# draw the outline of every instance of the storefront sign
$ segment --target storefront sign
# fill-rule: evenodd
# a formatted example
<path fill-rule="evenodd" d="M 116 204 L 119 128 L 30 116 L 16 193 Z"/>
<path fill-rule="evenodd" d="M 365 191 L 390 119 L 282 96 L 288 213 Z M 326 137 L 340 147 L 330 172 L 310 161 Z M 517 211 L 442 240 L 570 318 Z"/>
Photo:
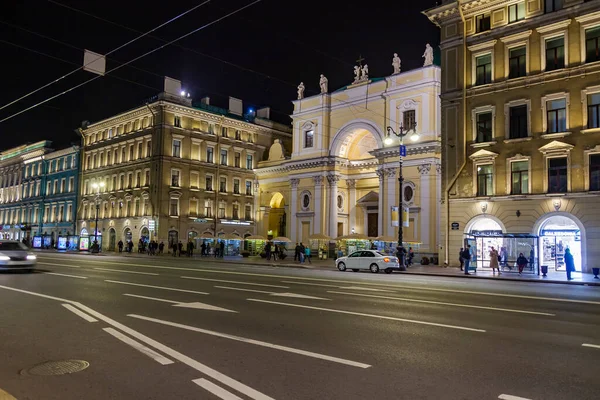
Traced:
<path fill-rule="evenodd" d="M 201 218 L 197 218 L 192 222 L 199 223 L 207 223 L 208 221 L 207 219 Z"/>
<path fill-rule="evenodd" d="M 154 232 L 155 230 L 156 224 L 155 220 L 152 219 L 148 221 L 148 225 L 149 231 Z"/>
<path fill-rule="evenodd" d="M 541 236 L 558 236 L 562 237 L 571 236 L 579 236 L 580 234 L 580 230 L 542 230 L 541 232 Z"/>
<path fill-rule="evenodd" d="M 227 221 L 221 220 L 220 223 L 222 224 L 239 225 L 250 225 L 250 223 L 249 222 L 241 221 Z"/>
<path fill-rule="evenodd" d="M 67 237 L 61 236 L 58 239 L 58 250 L 66 250 L 67 248 Z"/>
<path fill-rule="evenodd" d="M 397 227 L 399 226 L 399 211 L 398 213 L 399 208 L 395 206 L 392 206 L 391 209 L 391 222 L 392 226 Z"/>
<path fill-rule="evenodd" d="M 454 230 L 459 230 L 459 223 L 457 222 L 453 222 L 451 225 L 451 229 Z"/>
<path fill-rule="evenodd" d="M 90 241 L 89 237 L 81 237 L 80 239 L 79 246 L 79 250 L 82 251 L 89 251 Z"/>
<path fill-rule="evenodd" d="M 41 236 L 34 236 L 33 240 L 32 245 L 33 248 L 37 248 L 38 249 L 42 247 L 42 240 Z"/>

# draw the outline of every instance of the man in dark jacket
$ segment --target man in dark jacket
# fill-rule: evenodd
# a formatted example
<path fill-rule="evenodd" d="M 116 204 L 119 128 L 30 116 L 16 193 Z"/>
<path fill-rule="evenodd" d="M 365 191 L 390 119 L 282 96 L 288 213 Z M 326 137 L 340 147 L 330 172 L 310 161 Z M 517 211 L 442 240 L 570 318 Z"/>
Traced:
<path fill-rule="evenodd" d="M 467 244 L 467 247 L 463 250 L 462 257 L 464 261 L 464 271 L 465 275 L 470 275 L 469 270 L 470 263 L 471 259 L 471 252 L 470 250 L 471 246 Z"/>
<path fill-rule="evenodd" d="M 299 262 L 300 260 L 300 256 L 301 248 L 299 244 L 297 242 L 295 249 L 294 261 L 298 260 Z"/>

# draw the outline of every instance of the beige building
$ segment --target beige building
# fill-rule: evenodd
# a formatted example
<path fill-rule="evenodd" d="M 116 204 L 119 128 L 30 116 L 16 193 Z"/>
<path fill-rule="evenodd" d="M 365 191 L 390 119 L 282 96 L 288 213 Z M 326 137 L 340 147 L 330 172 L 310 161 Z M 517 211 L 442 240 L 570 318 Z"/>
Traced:
<path fill-rule="evenodd" d="M 244 237 L 255 233 L 257 204 L 255 194 L 256 183 L 253 170 L 262 159 L 265 151 L 274 141 L 289 141 L 291 134 L 289 128 L 270 120 L 269 109 L 265 108 L 244 114 L 242 100 L 230 98 L 229 110 L 211 106 L 208 98 L 193 106 L 188 94 L 181 92 L 181 83 L 166 77 L 165 91 L 145 105 L 104 120 L 83 127 L 81 131 L 83 144 L 82 169 L 79 210 L 79 233 L 93 240 L 96 212 L 98 212 L 98 235 L 103 236 L 102 249 L 114 250 L 118 242 L 132 240 L 137 249 L 139 239 L 164 241 L 165 245 L 173 242 L 199 239 L 202 234 L 233 234 Z"/>
<path fill-rule="evenodd" d="M 369 79 L 364 70 L 355 69 L 356 80 L 350 85 L 329 93 L 326 80 L 321 81 L 323 93 L 303 99 L 303 87 L 299 88 L 299 99 L 294 101 L 292 149 L 286 149 L 275 143 L 268 161 L 260 163 L 256 171 L 259 181 L 259 233 L 266 236 L 287 236 L 294 242 L 308 243 L 310 235 L 321 233 L 333 238 L 354 233 L 364 234 L 370 237 L 385 236 L 398 237 L 398 221 L 392 221 L 392 207 L 398 207 L 399 199 L 398 180 L 399 142 L 395 136 L 389 145 L 385 145 L 388 125 L 397 131 L 401 124 L 405 129 L 415 127 L 419 136 L 416 140 L 405 139 L 406 153 L 404 160 L 404 204 L 409 210 L 408 225 L 403 229 L 405 241 L 421 243 L 419 251 L 422 255 L 437 256 L 439 239 L 438 228 L 441 178 L 440 171 L 440 68 L 432 65 L 422 68 L 385 77 Z"/>
<path fill-rule="evenodd" d="M 458 250 L 467 242 L 474 245 L 478 266 L 485 268 L 490 246 L 507 247 L 508 261 L 513 264 L 519 252 L 535 252 L 534 269 L 539 265 L 547 265 L 551 268 L 564 268 L 564 251 L 570 247 L 578 270 L 589 271 L 600 254 L 600 209 L 598 205 L 600 184 L 600 1 L 566 0 L 488 1 L 461 0 L 446 2 L 424 13 L 441 29 L 442 79 L 443 208 L 441 226 L 443 253 L 446 263 L 458 264 Z M 509 236 L 524 238 L 510 241 Z"/>

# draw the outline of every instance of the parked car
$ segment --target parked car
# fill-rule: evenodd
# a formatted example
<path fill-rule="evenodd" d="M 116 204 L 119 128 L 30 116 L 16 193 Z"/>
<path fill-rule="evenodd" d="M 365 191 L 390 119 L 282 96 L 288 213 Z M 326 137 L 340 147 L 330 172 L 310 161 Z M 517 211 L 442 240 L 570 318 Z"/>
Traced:
<path fill-rule="evenodd" d="M 29 248 L 19 241 L 5 240 L 0 240 L 0 270 L 33 270 L 36 264 L 37 258 L 33 253 L 31 253 Z"/>
<path fill-rule="evenodd" d="M 387 255 L 375 250 L 360 250 L 352 253 L 348 256 L 336 259 L 336 266 L 342 272 L 350 269 L 355 272 L 362 270 L 369 270 L 373 273 L 377 273 L 382 270 L 389 274 L 395 269 L 399 270 L 400 268 L 398 257 Z"/>

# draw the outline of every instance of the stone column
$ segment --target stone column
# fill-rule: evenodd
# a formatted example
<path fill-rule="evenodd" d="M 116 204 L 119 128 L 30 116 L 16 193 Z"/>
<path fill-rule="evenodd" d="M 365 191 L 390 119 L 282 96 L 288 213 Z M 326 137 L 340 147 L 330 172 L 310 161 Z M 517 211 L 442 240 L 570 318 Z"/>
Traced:
<path fill-rule="evenodd" d="M 338 191 L 338 183 L 339 179 L 340 179 L 338 175 L 328 175 L 327 178 L 330 186 L 329 217 L 329 236 L 334 240 L 338 235 L 337 229 L 338 213 L 337 203 Z"/>
<path fill-rule="evenodd" d="M 300 179 L 290 179 L 291 187 L 291 194 L 289 215 L 290 215 L 290 238 L 294 243 L 297 242 L 297 219 L 296 215 L 297 211 L 297 191 Z"/>
<path fill-rule="evenodd" d="M 435 179 L 436 179 L 435 185 L 436 197 L 436 221 L 440 221 L 441 215 L 441 185 L 442 177 L 441 164 L 436 164 L 436 175 Z M 440 239 L 442 225 L 438 223 L 436 231 L 435 248 L 431 250 L 435 253 L 437 253 L 440 245 L 441 244 Z"/>
<path fill-rule="evenodd" d="M 254 180 L 253 184 L 254 188 L 253 205 L 253 212 L 254 230 L 254 234 L 257 235 L 257 234 L 262 235 L 266 232 L 266 228 L 262 232 L 262 225 L 265 225 L 263 219 L 262 221 L 262 216 L 259 212 L 260 208 L 260 199 L 261 195 L 258 180 Z M 217 207 L 216 203 L 213 207 L 215 212 L 214 215 L 215 217 L 217 214 L 218 205 Z M 266 227 L 268 225 L 268 221 L 266 221 Z M 211 199 L 215 197 L 211 195 Z M 218 181 L 217 183 L 212 183 L 218 185 Z M 218 186 L 216 189 L 218 190 Z"/>
<path fill-rule="evenodd" d="M 321 233 L 322 221 L 321 212 L 322 214 L 323 200 L 323 176 L 313 176 L 314 184 L 315 184 L 314 191 L 314 198 L 313 196 L 314 204 L 314 214 L 313 233 Z"/>
<path fill-rule="evenodd" d="M 431 203 L 430 176 L 431 164 L 423 164 L 417 167 L 420 174 L 420 206 L 421 210 L 420 221 L 420 239 L 422 248 L 431 251 L 430 246 L 430 223 Z"/>
<path fill-rule="evenodd" d="M 396 183 L 397 181 L 397 168 L 387 168 L 385 171 L 385 175 L 387 179 L 387 205 L 385 209 L 384 218 L 386 228 L 385 231 L 386 231 L 385 235 L 395 237 L 394 226 L 392 226 L 391 210 L 392 206 L 397 206 L 396 197 L 398 190 Z"/>
<path fill-rule="evenodd" d="M 379 190 L 378 213 L 378 236 L 383 235 L 383 224 L 384 202 L 385 191 L 384 188 L 384 178 L 385 174 L 383 168 L 376 169 L 376 173 L 379 179 Z M 364 233 L 368 235 L 368 231 Z M 367 226 L 368 228 L 368 221 Z"/>
<path fill-rule="evenodd" d="M 348 232 L 351 233 L 353 228 L 356 229 L 356 183 L 356 179 L 347 179 L 347 183 L 349 190 L 348 212 L 349 214 L 349 223 Z"/>
<path fill-rule="evenodd" d="M 271 207 L 267 206 L 261 206 L 260 209 L 260 222 L 261 220 L 260 229 L 257 235 L 261 235 L 267 237 L 267 233 L 269 228 L 269 219 L 270 211 Z"/>

